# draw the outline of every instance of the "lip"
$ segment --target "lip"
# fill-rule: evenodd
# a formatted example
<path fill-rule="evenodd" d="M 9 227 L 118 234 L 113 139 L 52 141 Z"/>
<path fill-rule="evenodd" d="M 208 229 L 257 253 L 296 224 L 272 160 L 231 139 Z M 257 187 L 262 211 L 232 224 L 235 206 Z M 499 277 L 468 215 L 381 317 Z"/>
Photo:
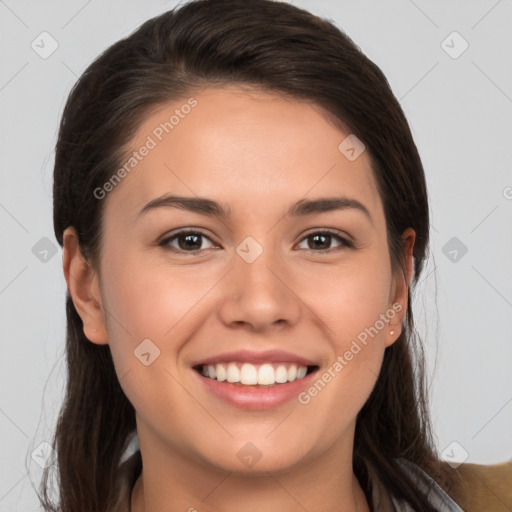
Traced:
<path fill-rule="evenodd" d="M 225 381 L 221 382 L 204 376 L 196 370 L 192 370 L 208 392 L 211 393 L 225 402 L 235 407 L 247 410 L 268 410 L 279 406 L 297 397 L 305 388 L 309 387 L 317 375 L 319 369 L 318 365 L 314 370 L 307 374 L 304 378 L 291 382 L 269 386 L 243 385 L 236 384 Z"/>
<path fill-rule="evenodd" d="M 244 362 L 256 364 L 261 364 L 266 362 L 271 363 L 288 362 L 303 366 L 318 366 L 319 363 L 283 350 L 268 350 L 260 352 L 245 350 L 227 352 L 199 360 L 191 365 L 195 367 L 202 365 L 232 362 Z"/>

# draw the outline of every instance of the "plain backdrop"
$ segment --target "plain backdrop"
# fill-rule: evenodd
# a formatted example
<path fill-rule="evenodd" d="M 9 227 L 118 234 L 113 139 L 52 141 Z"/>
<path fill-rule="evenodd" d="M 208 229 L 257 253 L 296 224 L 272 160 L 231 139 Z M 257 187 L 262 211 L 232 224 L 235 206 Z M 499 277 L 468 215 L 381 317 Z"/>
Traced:
<path fill-rule="evenodd" d="M 512 228 L 512 1 L 458 1 L 395 0 L 391 1 L 295 0 L 291 3 L 334 21 L 383 71 L 406 114 L 423 162 L 429 187 L 432 220 L 430 257 L 414 302 L 414 312 L 427 355 L 432 414 L 438 449 L 446 459 L 491 464 L 512 459 Z M 47 448 L 64 390 L 65 282 L 61 271 L 62 253 L 54 238 L 52 220 L 52 179 L 54 147 L 59 119 L 68 93 L 82 71 L 104 49 L 139 26 L 144 21 L 177 5 L 177 1 L 63 1 L 0 0 L 0 145 L 1 186 L 0 191 L 1 260 L 0 269 L 0 433 L 0 511 L 39 510 L 32 484 L 38 486 L 42 471 L 36 455 Z"/>

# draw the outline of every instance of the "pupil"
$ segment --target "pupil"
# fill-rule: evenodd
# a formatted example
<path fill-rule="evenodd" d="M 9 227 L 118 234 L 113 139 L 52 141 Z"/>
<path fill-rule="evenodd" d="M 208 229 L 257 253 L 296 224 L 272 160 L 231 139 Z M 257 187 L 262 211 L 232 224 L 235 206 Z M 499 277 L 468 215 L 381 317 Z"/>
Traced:
<path fill-rule="evenodd" d="M 330 235 L 313 235 L 312 237 L 315 242 L 315 248 L 318 249 L 329 249 L 329 244 L 328 242 L 330 241 L 331 237 Z M 320 240 L 324 240 L 322 245 L 322 241 L 319 242 L 321 243 L 316 243 Z"/>
<path fill-rule="evenodd" d="M 329 243 L 325 243 L 325 240 L 330 240 L 330 235 L 313 235 L 312 237 L 315 241 L 315 248 L 326 249 L 330 248 L 329 247 Z M 324 241 L 324 247 L 322 247 L 322 243 L 318 244 L 316 243 L 319 239 L 323 239 Z"/>
<path fill-rule="evenodd" d="M 201 245 L 200 238 L 201 237 L 196 234 L 189 234 L 185 235 L 182 235 L 179 239 L 179 244 L 181 249 L 200 249 Z M 183 244 L 181 243 L 182 239 L 183 240 L 187 241 Z"/>

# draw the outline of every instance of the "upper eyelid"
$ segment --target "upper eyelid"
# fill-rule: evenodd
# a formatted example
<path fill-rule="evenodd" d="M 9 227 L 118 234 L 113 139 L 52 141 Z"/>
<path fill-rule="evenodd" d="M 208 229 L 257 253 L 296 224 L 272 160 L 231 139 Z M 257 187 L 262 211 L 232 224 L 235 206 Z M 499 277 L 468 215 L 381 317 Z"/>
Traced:
<path fill-rule="evenodd" d="M 201 229 L 197 228 L 185 228 L 177 231 L 171 234 L 167 234 L 162 237 L 159 243 L 163 244 L 163 243 L 173 239 L 180 235 L 189 233 L 194 234 L 199 234 L 204 237 L 209 239 L 212 243 L 217 243 L 213 238 Z"/>
<path fill-rule="evenodd" d="M 341 238 L 345 238 L 348 240 L 346 241 L 351 241 L 351 237 L 347 234 L 331 228 L 312 228 L 312 230 L 308 231 L 302 236 L 301 240 L 308 236 L 311 236 L 312 234 L 321 233 L 325 233 L 337 236 Z"/>

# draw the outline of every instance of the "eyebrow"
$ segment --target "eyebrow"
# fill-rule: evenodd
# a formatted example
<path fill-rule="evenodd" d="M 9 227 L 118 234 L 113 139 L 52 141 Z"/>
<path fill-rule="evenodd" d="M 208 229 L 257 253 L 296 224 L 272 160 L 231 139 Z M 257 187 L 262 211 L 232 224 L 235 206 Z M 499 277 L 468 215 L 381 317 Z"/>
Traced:
<path fill-rule="evenodd" d="M 223 219 L 227 219 L 231 218 L 231 211 L 229 207 L 220 204 L 210 199 L 198 197 L 190 197 L 171 195 L 164 195 L 151 201 L 145 205 L 139 213 L 138 217 L 152 210 L 164 207 L 170 207 L 182 209 L 205 215 L 217 217 Z M 355 199 L 344 197 L 325 197 L 311 200 L 302 199 L 290 207 L 285 216 L 300 217 L 338 210 L 354 209 L 363 213 L 373 225 L 373 220 L 369 211 L 366 206 L 359 201 Z"/>

